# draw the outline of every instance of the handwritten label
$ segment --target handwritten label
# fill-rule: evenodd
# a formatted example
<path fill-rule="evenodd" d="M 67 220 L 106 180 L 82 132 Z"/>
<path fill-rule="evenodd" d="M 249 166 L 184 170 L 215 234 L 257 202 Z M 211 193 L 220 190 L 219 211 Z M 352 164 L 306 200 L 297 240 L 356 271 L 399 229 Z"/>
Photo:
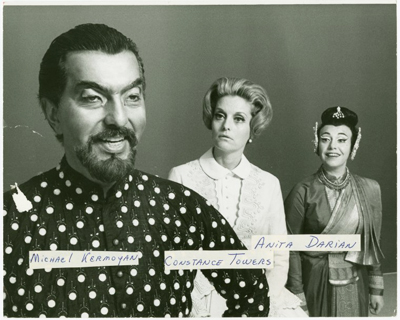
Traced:
<path fill-rule="evenodd" d="M 273 251 L 267 251 L 263 252 L 250 250 L 221 250 L 199 251 L 185 251 L 166 251 L 165 256 L 164 265 L 166 270 L 188 269 L 186 270 L 195 269 L 269 269 L 273 268 Z"/>
<path fill-rule="evenodd" d="M 138 265 L 141 253 L 137 252 L 103 251 L 29 251 L 29 264 L 31 269 L 59 268 L 96 267 L 103 266 Z"/>
<path fill-rule="evenodd" d="M 278 251 L 279 250 L 304 251 L 333 251 L 337 252 L 350 251 L 361 251 L 361 239 L 360 235 L 354 235 L 337 234 L 333 235 L 325 234 L 314 234 L 312 235 L 262 235 L 252 236 L 252 249 L 255 250 L 261 250 L 259 249 Z"/>

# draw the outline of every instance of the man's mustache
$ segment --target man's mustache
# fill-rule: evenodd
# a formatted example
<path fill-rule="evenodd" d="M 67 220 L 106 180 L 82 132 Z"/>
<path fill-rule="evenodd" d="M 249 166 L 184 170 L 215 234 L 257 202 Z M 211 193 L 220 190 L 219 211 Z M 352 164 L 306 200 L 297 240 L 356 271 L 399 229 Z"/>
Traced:
<path fill-rule="evenodd" d="M 89 139 L 89 144 L 94 143 L 104 142 L 104 140 L 107 140 L 118 137 L 126 139 L 130 144 L 132 148 L 136 146 L 138 143 L 138 141 L 134 130 L 125 127 L 113 128 L 110 127 L 96 134 L 91 136 Z"/>

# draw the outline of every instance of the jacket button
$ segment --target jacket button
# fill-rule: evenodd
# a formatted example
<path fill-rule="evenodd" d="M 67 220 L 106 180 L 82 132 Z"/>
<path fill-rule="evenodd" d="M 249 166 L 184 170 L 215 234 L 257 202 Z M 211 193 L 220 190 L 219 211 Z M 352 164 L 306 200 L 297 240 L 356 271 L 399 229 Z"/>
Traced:
<path fill-rule="evenodd" d="M 119 243 L 119 240 L 118 239 L 114 239 L 113 242 L 113 243 L 116 247 Z"/>
<path fill-rule="evenodd" d="M 122 278 L 123 276 L 123 272 L 122 271 L 118 271 L 117 273 L 117 277 Z"/>

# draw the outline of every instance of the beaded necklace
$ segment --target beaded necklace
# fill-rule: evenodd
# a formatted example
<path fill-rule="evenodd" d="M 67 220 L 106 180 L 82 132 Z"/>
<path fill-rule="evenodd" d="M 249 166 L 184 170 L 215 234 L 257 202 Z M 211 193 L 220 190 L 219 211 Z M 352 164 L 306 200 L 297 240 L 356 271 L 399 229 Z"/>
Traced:
<path fill-rule="evenodd" d="M 317 173 L 317 174 L 319 181 L 329 188 L 331 189 L 338 190 L 345 188 L 348 184 L 350 180 L 350 173 L 348 168 L 346 166 L 346 173 L 341 177 L 340 178 L 333 181 L 327 178 L 325 174 L 322 166 L 321 166 Z"/>

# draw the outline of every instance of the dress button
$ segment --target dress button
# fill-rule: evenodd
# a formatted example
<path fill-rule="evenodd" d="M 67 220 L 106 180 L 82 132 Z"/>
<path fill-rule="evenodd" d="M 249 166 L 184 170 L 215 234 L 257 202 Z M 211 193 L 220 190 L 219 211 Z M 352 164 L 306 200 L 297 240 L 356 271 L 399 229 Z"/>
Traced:
<path fill-rule="evenodd" d="M 123 272 L 122 271 L 118 271 L 117 273 L 117 277 L 122 278 L 123 276 Z"/>
<path fill-rule="evenodd" d="M 119 243 L 119 240 L 118 239 L 114 239 L 113 242 L 113 243 L 116 247 Z"/>
<path fill-rule="evenodd" d="M 122 303 L 121 306 L 122 309 L 126 309 L 127 308 L 127 304 L 126 303 Z"/>

